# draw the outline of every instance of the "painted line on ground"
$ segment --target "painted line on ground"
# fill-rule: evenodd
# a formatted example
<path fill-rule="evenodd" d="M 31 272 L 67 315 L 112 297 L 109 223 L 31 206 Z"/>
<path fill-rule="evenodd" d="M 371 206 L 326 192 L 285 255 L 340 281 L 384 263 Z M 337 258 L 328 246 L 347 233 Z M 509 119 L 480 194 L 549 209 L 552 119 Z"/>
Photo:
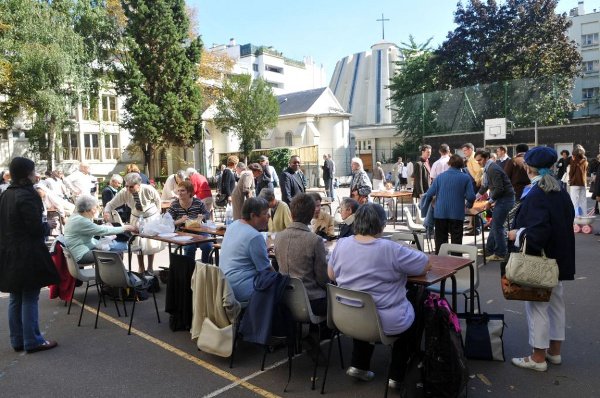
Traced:
<path fill-rule="evenodd" d="M 265 398 L 282 398 L 277 395 L 252 384 L 247 381 L 265 372 L 257 372 L 243 378 L 240 378 L 209 363 L 199 358 L 189 354 L 163 341 L 137 329 L 132 326 L 131 333 L 160 347 L 207 370 L 232 382 L 232 383 L 206 396 L 207 397 L 213 397 L 221 393 L 239 385 Z M 125 330 L 128 330 L 129 325 L 110 316 L 101 311 L 98 316 Z M 286 362 L 287 358 L 265 369 L 265 371 L 272 369 Z M 89 312 L 96 314 L 96 309 L 86 305 L 85 309 Z M 81 307 L 82 303 L 73 298 L 73 302 Z"/>

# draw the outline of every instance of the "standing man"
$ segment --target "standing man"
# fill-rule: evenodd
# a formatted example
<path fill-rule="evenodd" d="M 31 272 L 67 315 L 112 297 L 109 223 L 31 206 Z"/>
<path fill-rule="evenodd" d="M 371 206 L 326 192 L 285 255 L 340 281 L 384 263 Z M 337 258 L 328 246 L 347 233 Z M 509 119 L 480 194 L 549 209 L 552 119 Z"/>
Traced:
<path fill-rule="evenodd" d="M 449 169 L 450 167 L 448 163 L 450 159 L 450 150 L 448 145 L 444 143 L 440 145 L 439 151 L 440 157 L 437 161 L 435 161 L 431 167 L 431 172 L 430 176 L 432 181 L 436 178 L 441 174 Z"/>
<path fill-rule="evenodd" d="M 270 179 L 274 188 L 279 186 L 279 179 L 274 167 L 269 164 L 269 160 L 267 156 L 262 155 L 259 159 L 259 163 L 263 168 L 267 170 L 264 174 L 270 176 Z"/>
<path fill-rule="evenodd" d="M 474 157 L 486 175 L 487 187 L 483 187 L 478 191 L 477 200 L 489 188 L 489 199 L 485 209 L 493 208 L 492 223 L 491 230 L 486 245 L 486 251 L 491 254 L 485 259 L 488 261 L 503 261 L 507 254 L 507 244 L 506 231 L 504 227 L 504 223 L 510 210 L 514 205 L 515 197 L 512 185 L 506 174 L 497 163 L 490 159 L 490 152 L 484 149 L 478 149 Z"/>
<path fill-rule="evenodd" d="M 562 182 L 562 179 L 567 170 L 567 168 L 570 163 L 571 157 L 570 159 L 570 154 L 568 150 L 563 150 L 559 153 L 561 154 L 561 158 L 557 161 L 556 165 L 557 173 L 557 179 Z M 566 190 L 566 183 L 561 183 Z"/>
<path fill-rule="evenodd" d="M 373 190 L 379 191 L 383 191 L 385 188 L 384 189 L 385 174 L 381 166 L 381 162 L 378 161 L 373 171 Z"/>
<path fill-rule="evenodd" d="M 396 178 L 395 185 L 395 190 L 400 190 L 402 186 L 402 174 L 404 167 L 405 167 L 403 162 L 402 157 L 398 157 L 398 159 L 394 166 L 394 177 Z M 404 182 L 405 186 L 406 182 Z"/>
<path fill-rule="evenodd" d="M 332 168 L 331 172 L 332 178 L 332 199 L 335 199 L 335 189 L 337 188 L 337 184 L 335 176 L 336 176 L 336 168 L 335 163 L 332 158 L 332 154 L 328 154 L 328 159 L 331 163 Z"/>
<path fill-rule="evenodd" d="M 525 187 L 530 184 L 530 180 L 526 171 L 524 157 L 528 149 L 528 144 L 518 144 L 516 147 L 517 154 L 513 158 L 508 160 L 504 166 L 504 170 L 508 177 L 515 191 L 515 200 L 519 202 Z"/>
<path fill-rule="evenodd" d="M 501 166 L 501 168 L 505 169 L 506 164 L 509 159 L 510 161 L 510 157 L 507 154 L 507 149 L 505 146 L 501 145 L 497 147 L 496 152 L 497 158 L 496 162 Z"/>
<path fill-rule="evenodd" d="M 104 208 L 108 204 L 120 190 L 123 182 L 123 178 L 118 174 L 113 174 L 108 185 L 107 185 L 102 192 L 102 202 Z M 114 209 L 119 215 L 123 223 L 129 222 L 131 210 L 126 204 Z"/>
<path fill-rule="evenodd" d="M 407 189 L 408 189 L 412 190 L 414 186 L 414 180 L 413 176 L 414 168 L 414 164 L 407 157 L 407 163 L 405 168 L 404 169 L 406 172 L 407 183 L 406 184 Z"/>
<path fill-rule="evenodd" d="M 90 167 L 87 163 L 80 163 L 78 170 L 70 174 L 64 181 L 67 187 L 71 191 L 72 195 L 75 199 L 79 196 L 85 194 L 90 194 L 94 195 L 96 191 L 96 187 L 97 181 L 94 176 L 91 175 L 89 171 Z"/>
<path fill-rule="evenodd" d="M 324 163 L 322 167 L 323 173 L 323 178 L 327 197 L 333 198 L 332 191 L 333 193 L 333 166 L 332 162 L 327 155 L 323 155 Z"/>
<path fill-rule="evenodd" d="M 461 148 L 464 154 L 465 158 L 465 165 L 469 173 L 474 181 L 476 190 L 481 187 L 482 176 L 483 174 L 482 168 L 475 159 L 474 154 L 474 145 L 471 143 L 464 143 Z"/>
<path fill-rule="evenodd" d="M 293 197 L 299 193 L 305 192 L 305 180 L 300 168 L 301 164 L 301 160 L 298 155 L 294 155 L 289 159 L 288 168 L 283 172 L 281 180 L 282 201 L 289 205 Z"/>
<path fill-rule="evenodd" d="M 421 153 L 421 157 L 419 161 L 415 162 L 414 171 L 413 170 L 414 185 L 412 194 L 413 198 L 419 199 L 429 188 L 431 181 L 430 175 L 431 167 L 429 163 L 429 159 L 431 155 L 431 145 L 425 144 L 420 147 Z"/>

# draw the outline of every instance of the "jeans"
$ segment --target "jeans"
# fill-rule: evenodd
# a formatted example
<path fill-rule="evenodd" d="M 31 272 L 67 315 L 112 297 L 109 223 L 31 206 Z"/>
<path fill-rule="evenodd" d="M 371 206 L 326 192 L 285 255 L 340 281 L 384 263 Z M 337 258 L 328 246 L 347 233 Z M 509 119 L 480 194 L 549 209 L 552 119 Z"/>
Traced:
<path fill-rule="evenodd" d="M 38 308 L 38 304 L 40 289 L 38 289 L 25 290 L 15 293 L 10 293 L 9 304 L 9 323 L 11 344 L 13 348 L 19 348 L 23 347 L 26 350 L 30 350 L 46 342 L 39 329 Z"/>
<path fill-rule="evenodd" d="M 209 256 L 211 251 L 213 247 L 213 242 L 205 242 L 207 243 L 202 243 L 187 245 L 183 247 L 184 255 L 195 259 L 195 255 L 197 248 L 200 248 L 202 254 L 201 257 L 201 261 L 204 263 L 209 263 Z M 200 234 L 198 235 L 210 236 L 206 234 Z"/>
<path fill-rule="evenodd" d="M 128 251 L 128 247 L 127 242 L 120 242 L 115 240 L 109 242 L 110 250 L 111 251 L 123 253 Z M 91 264 L 95 263 L 95 259 L 93 254 L 92 249 L 85 253 L 82 257 L 77 263 L 80 264 Z"/>
<path fill-rule="evenodd" d="M 334 199 L 333 192 L 334 192 L 333 185 L 333 179 L 325 179 L 324 181 L 326 193 L 327 197 Z"/>
<path fill-rule="evenodd" d="M 515 203 L 514 196 L 508 197 L 497 199 L 493 210 L 491 229 L 486 244 L 486 252 L 491 255 L 494 254 L 501 257 L 505 257 L 507 253 L 507 242 L 506 231 L 504 227 L 504 222 L 505 222 L 509 212 Z"/>

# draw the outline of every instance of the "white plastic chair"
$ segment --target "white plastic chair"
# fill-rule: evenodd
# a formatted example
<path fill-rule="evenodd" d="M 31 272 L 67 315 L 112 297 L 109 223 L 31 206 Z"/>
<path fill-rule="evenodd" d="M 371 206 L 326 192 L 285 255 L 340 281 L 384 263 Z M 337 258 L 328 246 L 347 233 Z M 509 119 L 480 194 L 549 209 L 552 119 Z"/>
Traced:
<path fill-rule="evenodd" d="M 473 261 L 474 279 L 473 281 L 474 297 L 477 301 L 478 312 L 481 313 L 480 300 L 477 289 L 479 285 L 479 273 L 477 263 L 477 247 L 473 245 L 453 244 L 445 243 L 440 246 L 439 256 L 462 256 L 466 254 L 469 259 Z M 455 276 L 457 293 L 462 294 L 465 300 L 465 312 L 467 312 L 467 303 L 470 296 L 470 288 L 471 284 L 470 273 L 470 267 L 466 267 L 456 272 Z M 428 290 L 440 293 L 440 283 L 429 286 Z M 452 294 L 452 287 L 446 284 L 445 289 L 445 294 Z M 473 309 L 473 303 L 471 303 L 471 309 Z"/>
<path fill-rule="evenodd" d="M 328 303 L 327 322 L 329 328 L 335 331 L 333 333 L 338 335 L 341 333 L 351 338 L 371 343 L 380 343 L 390 347 L 390 355 L 392 346 L 399 336 L 388 336 L 384 334 L 374 301 L 371 295 L 367 293 L 348 289 L 328 284 L 327 287 L 327 299 Z M 321 394 L 324 393 L 326 379 L 333 345 L 333 338 L 330 343 L 326 367 L 323 379 Z M 389 374 L 386 374 L 386 388 L 384 397 L 387 397 L 387 392 L 389 384 Z M 389 373 L 390 362 L 387 367 Z"/>
<path fill-rule="evenodd" d="M 68 271 L 74 279 L 87 283 L 79 317 L 78 326 L 80 326 L 88 292 L 89 286 L 97 286 L 95 274 L 95 270 L 92 268 L 79 268 L 82 267 L 93 265 L 93 263 L 81 265 L 77 264 L 72 254 L 65 245 L 62 249 L 67 263 Z M 76 284 L 74 284 L 68 309 L 67 314 L 70 314 Z M 94 282 L 91 285 L 90 282 Z"/>
<path fill-rule="evenodd" d="M 407 224 L 410 231 L 414 233 L 426 233 L 426 228 L 424 225 L 415 223 L 415 222 L 410 211 L 407 207 L 404 207 L 403 210 L 405 216 L 407 220 Z M 431 239 L 426 237 L 428 249 L 430 253 L 432 249 Z"/>
<path fill-rule="evenodd" d="M 415 232 L 395 232 L 390 236 L 390 240 L 396 242 L 404 242 L 420 251 L 424 251 L 424 238 L 423 234 L 419 234 Z"/>

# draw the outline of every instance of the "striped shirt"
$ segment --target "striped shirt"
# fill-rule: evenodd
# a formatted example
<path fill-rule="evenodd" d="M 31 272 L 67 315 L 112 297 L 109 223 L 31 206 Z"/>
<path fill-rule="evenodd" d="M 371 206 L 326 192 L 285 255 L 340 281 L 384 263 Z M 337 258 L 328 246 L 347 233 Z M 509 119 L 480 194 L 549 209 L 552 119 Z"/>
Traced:
<path fill-rule="evenodd" d="M 206 221 L 210 216 L 204 204 L 199 198 L 193 197 L 192 199 L 192 203 L 188 209 L 184 209 L 181 205 L 178 198 L 171 203 L 171 206 L 168 210 L 169 214 L 172 216 L 174 221 L 175 221 L 186 215 L 191 219 L 197 218 L 199 215 L 203 215 Z"/>

